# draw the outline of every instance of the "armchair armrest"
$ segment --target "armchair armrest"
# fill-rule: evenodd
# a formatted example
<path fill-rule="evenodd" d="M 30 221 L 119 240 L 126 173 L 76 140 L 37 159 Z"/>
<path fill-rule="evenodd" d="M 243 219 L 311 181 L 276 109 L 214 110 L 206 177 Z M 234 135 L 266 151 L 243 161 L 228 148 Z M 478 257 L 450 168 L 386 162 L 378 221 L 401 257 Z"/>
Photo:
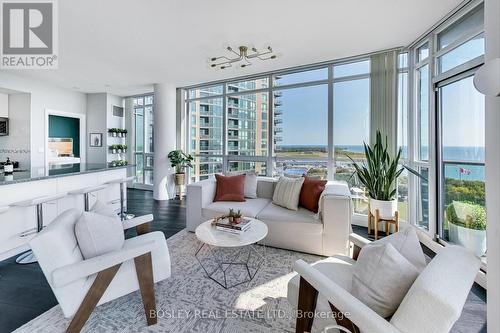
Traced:
<path fill-rule="evenodd" d="M 106 269 L 137 257 L 152 251 L 157 246 L 157 242 L 153 241 L 148 241 L 131 247 L 125 248 L 75 263 L 60 267 L 54 270 L 51 275 L 52 285 L 57 288 L 61 287 L 78 280 L 90 276 Z"/>
<path fill-rule="evenodd" d="M 401 332 L 367 306 L 322 273 L 311 266 L 302 260 L 299 260 L 294 263 L 294 270 L 325 298 L 341 312 L 363 332 L 380 333 L 401 333 Z"/>
<path fill-rule="evenodd" d="M 125 220 L 122 222 L 123 226 L 124 231 L 125 230 L 153 221 L 154 218 L 152 214 L 146 214 L 148 215 L 144 215 L 133 218 L 129 220 Z"/>
<path fill-rule="evenodd" d="M 359 253 L 364 246 L 370 243 L 371 243 L 371 241 L 361 236 L 354 233 L 352 233 L 348 236 L 350 241 L 353 245 L 353 252 L 352 256 L 354 260 L 357 260 Z"/>
<path fill-rule="evenodd" d="M 323 224 L 323 255 L 330 256 L 337 254 L 349 255 L 350 244 L 349 243 L 349 235 L 352 231 L 351 225 L 352 213 L 353 212 L 350 193 L 347 183 L 335 181 L 330 181 L 326 186 L 320 198 L 320 214 Z"/>

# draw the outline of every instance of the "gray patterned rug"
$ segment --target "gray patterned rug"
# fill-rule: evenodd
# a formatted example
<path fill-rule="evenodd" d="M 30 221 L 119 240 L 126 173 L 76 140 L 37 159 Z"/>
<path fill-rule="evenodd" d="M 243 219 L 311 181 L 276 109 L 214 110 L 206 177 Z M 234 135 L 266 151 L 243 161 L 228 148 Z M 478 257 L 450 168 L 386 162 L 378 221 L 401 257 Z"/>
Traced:
<path fill-rule="evenodd" d="M 82 332 L 201 332 L 205 333 L 220 332 L 294 332 L 295 323 L 292 310 L 286 299 L 287 283 L 291 276 L 293 263 L 300 258 L 310 263 L 319 260 L 318 256 L 272 248 L 266 248 L 266 260 L 251 282 L 227 290 L 206 277 L 205 273 L 193 256 L 200 245 L 194 234 L 183 230 L 167 240 L 172 262 L 172 277 L 155 285 L 158 316 L 158 325 L 146 327 L 145 317 L 139 292 L 135 292 L 98 307 L 87 322 Z M 58 305 L 19 328 L 14 332 L 64 332 L 70 321 L 65 319 Z M 235 270 L 233 275 L 244 274 Z M 228 279 L 238 279 L 234 275 Z M 263 247 L 257 246 L 259 251 Z"/>

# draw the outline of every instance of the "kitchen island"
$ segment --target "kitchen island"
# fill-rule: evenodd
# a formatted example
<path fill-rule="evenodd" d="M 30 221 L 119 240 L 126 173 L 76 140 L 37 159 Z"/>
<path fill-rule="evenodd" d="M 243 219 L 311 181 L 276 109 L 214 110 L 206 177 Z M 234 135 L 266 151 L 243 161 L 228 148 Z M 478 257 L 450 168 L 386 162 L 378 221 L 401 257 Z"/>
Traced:
<path fill-rule="evenodd" d="M 32 168 L 28 170 L 17 170 L 11 175 L 0 174 L 0 207 L 9 207 L 0 211 L 0 261 L 21 253 L 29 249 L 28 242 L 36 234 L 23 235 L 26 231 L 34 228 L 37 224 L 35 207 L 22 207 L 14 206 L 15 203 L 40 197 L 61 194 L 68 194 L 60 199 L 44 204 L 43 211 L 44 225 L 48 225 L 61 213 L 71 208 L 76 208 L 83 211 L 84 207 L 83 195 L 69 195 L 68 192 L 92 186 L 101 185 L 110 181 L 127 177 L 127 172 L 133 165 L 118 167 L 110 167 L 105 164 L 70 164 L 50 167 Z M 91 206 L 98 200 L 118 212 L 120 207 L 120 192 L 118 184 L 113 184 L 90 195 L 90 202 Z"/>

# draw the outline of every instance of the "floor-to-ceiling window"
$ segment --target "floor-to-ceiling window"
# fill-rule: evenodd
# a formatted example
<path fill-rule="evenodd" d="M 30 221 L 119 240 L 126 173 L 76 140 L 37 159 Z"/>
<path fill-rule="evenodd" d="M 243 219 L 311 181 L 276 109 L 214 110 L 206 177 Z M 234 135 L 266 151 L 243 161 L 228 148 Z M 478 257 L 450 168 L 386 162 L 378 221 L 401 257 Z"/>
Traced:
<path fill-rule="evenodd" d="M 296 176 L 306 175 L 324 179 L 343 179 L 351 181 L 352 168 L 347 161 L 347 153 L 357 158 L 361 151 L 362 143 L 369 139 L 370 64 L 368 59 L 364 58 L 321 66 L 316 68 L 270 74 L 237 82 L 229 81 L 214 85 L 202 86 L 186 89 L 185 99 L 189 122 L 189 152 L 195 156 L 195 166 L 191 174 L 191 181 L 204 179 L 218 172 L 255 170 L 260 175 L 277 176 L 281 175 Z M 360 213 L 367 207 L 360 207 Z"/>
<path fill-rule="evenodd" d="M 439 240 L 454 243 L 467 247 L 485 259 L 486 245 L 485 231 L 486 223 L 484 204 L 484 98 L 475 89 L 472 82 L 473 74 L 483 62 L 484 46 L 483 23 L 483 6 L 481 1 L 473 1 L 451 17 L 410 49 L 410 67 L 408 83 L 412 97 L 409 110 L 408 122 L 404 123 L 405 115 L 398 112 L 398 141 L 403 148 L 407 146 L 408 155 L 404 162 L 420 172 L 421 177 L 410 176 L 409 187 L 411 221 Z M 404 80 L 400 73 L 400 83 Z"/>
<path fill-rule="evenodd" d="M 354 211 L 359 214 L 368 214 L 368 201 L 364 189 L 358 181 L 357 177 L 352 177 L 353 171 L 349 157 L 358 162 L 365 161 L 363 142 L 369 143 L 370 139 L 370 62 L 369 59 L 350 63 L 333 65 L 333 131 L 335 179 L 347 181 L 353 194 Z"/>
<path fill-rule="evenodd" d="M 133 156 L 136 174 L 135 186 L 147 188 L 151 187 L 153 183 L 154 153 L 153 131 L 154 109 L 154 96 L 150 94 L 147 95 L 132 97 L 132 101 L 133 115 L 132 119 L 133 131 Z"/>

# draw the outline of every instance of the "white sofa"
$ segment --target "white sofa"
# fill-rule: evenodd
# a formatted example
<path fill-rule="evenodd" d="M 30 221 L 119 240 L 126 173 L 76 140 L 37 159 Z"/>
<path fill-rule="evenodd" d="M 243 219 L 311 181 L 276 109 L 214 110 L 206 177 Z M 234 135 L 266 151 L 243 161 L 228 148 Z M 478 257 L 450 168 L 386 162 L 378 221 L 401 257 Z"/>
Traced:
<path fill-rule="evenodd" d="M 462 247 L 449 245 L 442 249 L 421 272 L 409 290 L 394 314 L 389 320 L 381 317 L 350 293 L 353 270 L 355 260 L 344 256 L 334 256 L 310 265 L 301 260 L 297 261 L 294 265 L 294 269 L 297 273 L 289 280 L 287 299 L 292 306 L 297 310 L 299 297 L 305 293 L 299 292 L 302 283 L 302 278 L 318 293 L 315 310 L 320 313 L 325 313 L 331 311 L 329 303 L 335 306 L 352 324 L 356 325 L 359 332 L 382 333 L 448 333 L 460 316 L 465 302 L 480 266 L 480 262 L 478 258 Z M 354 331 L 350 325 L 333 319 L 317 316 L 312 323 L 312 327 L 307 331 L 316 332 L 321 332 L 327 327 L 338 325 L 348 328 Z M 356 235 L 352 235 L 351 239 L 355 246 L 361 247 L 369 242 Z M 331 330 L 332 333 L 338 330 Z M 338 316 L 333 318 L 343 318 Z"/>
<path fill-rule="evenodd" d="M 213 202 L 216 189 L 216 179 L 209 179 L 187 185 L 187 229 L 192 232 L 202 222 L 228 212 L 230 208 L 237 210 L 241 210 L 244 216 L 257 218 L 267 224 L 269 230 L 268 235 L 263 241 L 266 245 L 286 249 L 328 256 L 335 254 L 349 254 L 349 235 L 351 231 L 351 225 L 352 207 L 349 189 L 345 182 L 332 182 L 328 183 L 320 201 L 320 219 L 312 212 L 300 207 L 297 212 L 272 204 L 272 198 L 277 180 L 272 178 L 264 177 L 258 177 L 257 193 L 258 199 L 248 199 L 244 202 Z"/>

